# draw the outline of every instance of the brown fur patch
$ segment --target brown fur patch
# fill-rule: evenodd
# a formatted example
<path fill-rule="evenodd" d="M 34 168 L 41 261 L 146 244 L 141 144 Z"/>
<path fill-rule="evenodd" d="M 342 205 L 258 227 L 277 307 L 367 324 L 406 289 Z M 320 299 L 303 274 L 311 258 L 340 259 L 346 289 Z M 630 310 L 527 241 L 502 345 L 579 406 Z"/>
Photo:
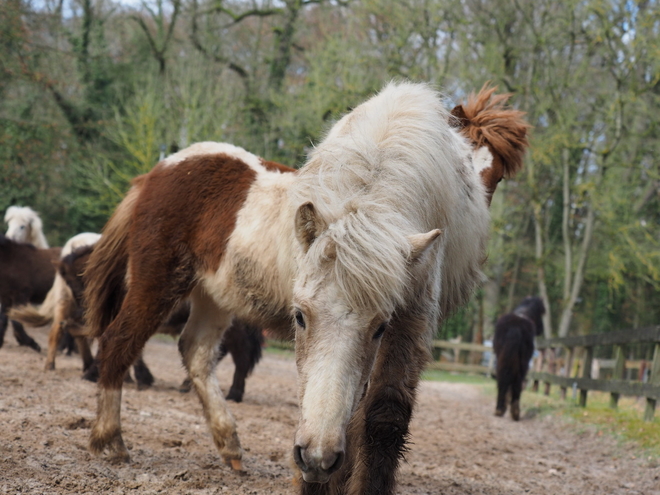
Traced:
<path fill-rule="evenodd" d="M 167 167 L 158 166 L 147 176 L 144 189 L 136 206 L 134 223 L 131 233 L 131 252 L 143 252 L 145 248 L 162 250 L 169 257 L 175 256 L 179 263 L 168 268 L 174 278 L 188 278 L 187 270 L 180 263 L 193 263 L 206 272 L 217 270 L 224 253 L 228 239 L 234 229 L 238 212 L 247 198 L 249 188 L 256 178 L 256 172 L 239 159 L 223 154 L 193 156 L 173 166 Z M 151 257 L 160 253 L 144 253 Z"/>
<path fill-rule="evenodd" d="M 266 169 L 270 171 L 289 172 L 296 172 L 296 169 L 286 166 L 276 162 L 260 159 L 261 163 Z"/>

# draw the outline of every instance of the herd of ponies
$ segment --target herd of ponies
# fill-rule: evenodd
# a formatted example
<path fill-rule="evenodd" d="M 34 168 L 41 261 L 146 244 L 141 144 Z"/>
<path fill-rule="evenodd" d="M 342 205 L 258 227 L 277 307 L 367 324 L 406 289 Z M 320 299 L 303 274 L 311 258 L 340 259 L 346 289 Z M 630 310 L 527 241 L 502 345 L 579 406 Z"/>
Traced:
<path fill-rule="evenodd" d="M 231 144 L 211 142 L 196 143 L 160 161 L 149 173 L 137 177 L 100 234 L 84 233 L 71 238 L 62 248 L 49 248 L 38 215 L 27 207 L 10 207 L 6 212 L 7 234 L 0 237 L 0 347 L 9 324 L 19 344 L 40 348 L 22 327 L 51 324 L 45 369 L 53 370 L 60 340 L 66 333 L 75 339 L 87 378 L 98 382 L 98 411 L 90 434 L 90 451 L 113 460 L 129 460 L 120 425 L 122 388 L 132 365 L 138 387 L 148 387 L 154 380 L 142 357 L 143 346 L 156 331 L 180 336 L 178 348 L 188 376 L 181 389 L 196 389 L 211 435 L 222 459 L 235 470 L 242 470 L 243 447 L 215 374 L 216 363 L 229 351 L 237 367 L 228 399 L 242 400 L 246 378 L 261 356 L 262 327 L 278 338 L 295 340 L 300 417 L 292 448 L 300 494 L 394 494 L 399 463 L 405 451 L 420 376 L 431 355 L 431 341 L 438 326 L 466 301 L 482 279 L 489 231 L 489 204 L 499 181 L 514 176 L 522 167 L 529 127 L 523 113 L 508 106 L 509 96 L 487 86 L 448 112 L 439 93 L 427 85 L 400 81 L 390 84 L 338 120 L 299 170 L 269 161 Z M 528 297 L 513 313 L 498 319 L 494 345 L 498 360 L 498 394 L 496 414 L 503 415 L 509 399 L 512 417 L 518 420 L 521 385 L 533 347 L 533 336 L 542 331 L 540 299 Z M 98 355 L 91 355 L 89 340 L 98 339 Z"/>

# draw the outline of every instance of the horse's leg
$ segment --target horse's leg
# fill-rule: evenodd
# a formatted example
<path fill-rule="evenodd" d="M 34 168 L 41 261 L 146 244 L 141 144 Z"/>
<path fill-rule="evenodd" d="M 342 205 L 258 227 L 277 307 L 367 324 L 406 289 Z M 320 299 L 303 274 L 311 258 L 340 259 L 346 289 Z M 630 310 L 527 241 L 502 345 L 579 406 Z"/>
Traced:
<path fill-rule="evenodd" d="M 94 360 L 89 344 L 87 337 L 80 336 L 78 337 L 73 337 L 79 353 L 80 353 L 83 363 L 83 372 L 86 372 L 93 364 Z"/>
<path fill-rule="evenodd" d="M 3 312 L 0 312 L 0 348 L 3 346 L 4 342 L 4 338 L 8 324 L 8 319 L 7 315 Z"/>
<path fill-rule="evenodd" d="M 523 377 L 520 375 L 514 377 L 511 383 L 511 416 L 514 421 L 519 421 L 520 417 L 520 405 L 519 403 L 522 390 Z"/>
<path fill-rule="evenodd" d="M 245 387 L 245 380 L 251 368 L 250 363 L 250 352 L 248 338 L 244 325 L 234 322 L 225 333 L 223 341 L 223 347 L 225 351 L 231 354 L 235 367 L 232 384 L 228 393 L 225 399 L 234 401 L 238 403 L 242 401 Z"/>
<path fill-rule="evenodd" d="M 212 299 L 198 286 L 191 295 L 191 313 L 179 342 L 179 349 L 189 376 L 197 392 L 203 407 L 204 413 L 215 443 L 224 461 L 235 469 L 242 469 L 241 465 L 242 451 L 236 430 L 236 424 L 227 406 L 214 371 L 218 360 L 219 347 L 222 335 L 231 322 L 231 315 L 220 310 Z"/>
<path fill-rule="evenodd" d="M 90 450 L 99 455 L 107 447 L 111 458 L 122 461 L 129 461 L 129 456 L 121 434 L 120 411 L 123 380 L 128 370 L 138 356 L 147 341 L 155 332 L 167 313 L 167 309 L 171 304 L 167 297 L 151 284 L 149 280 L 143 287 L 135 283 L 127 293 L 119 313 L 99 339 L 99 351 L 97 355 L 99 370 L 99 389 L 97 417 L 90 435 Z"/>
<path fill-rule="evenodd" d="M 23 325 L 19 321 L 11 320 L 14 336 L 19 345 L 23 346 L 27 346 L 33 349 L 37 352 L 41 352 L 41 348 L 34 339 L 29 336 L 25 331 Z"/>
<path fill-rule="evenodd" d="M 64 327 L 66 323 L 66 313 L 68 306 L 63 298 L 60 298 L 57 302 L 55 306 L 52 325 L 49 333 L 47 354 L 45 366 L 45 370 L 54 370 L 57 348 L 64 331 Z"/>
<path fill-rule="evenodd" d="M 154 382 L 154 378 L 149 369 L 144 361 L 143 357 L 143 353 L 141 352 L 138 358 L 133 365 L 134 372 L 138 390 L 144 390 L 152 386 Z"/>
<path fill-rule="evenodd" d="M 509 370 L 505 367 L 506 356 L 502 355 L 498 357 L 497 384 L 497 398 L 495 416 L 501 417 L 506 413 L 507 405 L 507 393 L 510 387 L 511 378 Z"/>

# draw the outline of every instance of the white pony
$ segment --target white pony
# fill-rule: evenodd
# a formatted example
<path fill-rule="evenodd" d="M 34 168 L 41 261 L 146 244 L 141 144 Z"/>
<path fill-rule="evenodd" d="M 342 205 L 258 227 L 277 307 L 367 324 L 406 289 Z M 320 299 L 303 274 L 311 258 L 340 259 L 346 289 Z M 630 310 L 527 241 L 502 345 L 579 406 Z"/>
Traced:
<path fill-rule="evenodd" d="M 50 247 L 43 233 L 43 227 L 42 222 L 38 214 L 29 207 L 11 206 L 7 210 L 4 219 L 8 226 L 6 237 L 20 243 L 29 243 L 38 248 L 45 249 Z"/>

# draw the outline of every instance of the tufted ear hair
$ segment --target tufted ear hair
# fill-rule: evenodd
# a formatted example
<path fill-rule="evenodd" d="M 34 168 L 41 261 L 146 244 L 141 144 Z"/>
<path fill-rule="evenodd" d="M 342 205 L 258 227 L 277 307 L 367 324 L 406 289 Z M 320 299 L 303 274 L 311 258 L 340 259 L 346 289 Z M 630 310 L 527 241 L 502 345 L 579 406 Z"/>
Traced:
<path fill-rule="evenodd" d="M 411 262 L 417 261 L 423 254 L 433 243 L 440 235 L 443 232 L 437 228 L 426 233 L 415 234 L 407 237 L 411 245 L 411 252 L 409 260 Z"/>
<path fill-rule="evenodd" d="M 318 215 L 312 202 L 306 202 L 299 207 L 295 216 L 295 230 L 297 239 L 301 244 L 306 253 L 309 248 L 320 234 L 328 227 L 325 221 Z"/>
<path fill-rule="evenodd" d="M 465 112 L 465 110 L 462 104 L 459 104 L 451 110 L 450 114 L 451 114 L 449 121 L 450 126 L 454 128 L 461 129 L 465 127 L 469 124 L 469 120 Z"/>

